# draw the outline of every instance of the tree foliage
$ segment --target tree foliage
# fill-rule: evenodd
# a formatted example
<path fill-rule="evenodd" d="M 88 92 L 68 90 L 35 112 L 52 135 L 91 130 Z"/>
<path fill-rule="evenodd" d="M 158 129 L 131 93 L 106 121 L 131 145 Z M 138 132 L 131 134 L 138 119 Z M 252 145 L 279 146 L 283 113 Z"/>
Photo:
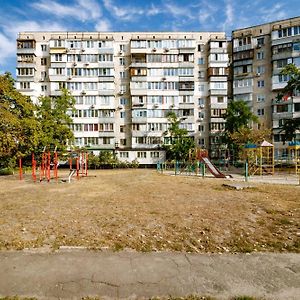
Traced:
<path fill-rule="evenodd" d="M 186 129 L 180 127 L 181 120 L 177 116 L 174 112 L 169 112 L 167 116 L 168 120 L 170 124 L 168 129 L 165 133 L 165 135 L 170 137 L 170 145 L 164 145 L 164 149 L 166 150 L 167 159 L 177 160 L 181 161 L 188 160 L 189 156 L 190 149 L 192 149 L 195 147 L 194 140 L 188 136 L 188 133 Z"/>
<path fill-rule="evenodd" d="M 257 123 L 258 121 L 258 117 L 253 114 L 247 104 L 242 100 L 236 100 L 238 101 L 233 101 L 229 102 L 226 113 L 225 113 L 223 117 L 226 121 L 225 126 L 225 133 L 233 133 L 238 131 L 242 128 L 250 128 L 250 123 L 253 122 Z"/>
<path fill-rule="evenodd" d="M 72 119 L 69 114 L 70 110 L 74 109 L 75 101 L 74 97 L 72 97 L 69 91 L 65 89 L 62 90 L 62 95 L 57 97 L 53 97 L 43 96 L 39 97 L 39 103 L 37 107 L 37 111 L 36 115 L 41 125 L 40 139 L 39 148 L 41 149 L 45 147 L 49 148 L 53 147 L 57 147 L 60 151 L 64 151 L 69 143 L 73 141 L 74 137 L 73 133 L 70 127 L 72 123 Z"/>
<path fill-rule="evenodd" d="M 234 151 L 235 159 L 239 155 L 244 145 L 250 140 L 256 141 L 258 138 L 255 137 L 259 131 L 253 131 L 251 128 L 251 123 L 258 123 L 258 117 L 253 114 L 247 104 L 242 100 L 237 100 L 229 102 L 226 113 L 223 116 L 226 122 L 225 125 L 225 129 L 223 138 L 223 142 L 228 145 L 228 147 Z"/>
<path fill-rule="evenodd" d="M 13 165 L 16 158 L 25 156 L 35 149 L 38 144 L 39 138 L 39 133 L 40 125 L 34 114 L 35 107 L 32 103 L 29 97 L 27 97 L 18 92 L 14 87 L 14 81 L 10 74 L 8 73 L 0 76 L 0 153 L 1 167 Z"/>
<path fill-rule="evenodd" d="M 74 107 L 75 100 L 67 90 L 63 90 L 61 96 L 56 98 L 44 97 L 39 97 L 40 105 L 34 105 L 29 97 L 23 95 L 16 90 L 14 86 L 14 80 L 9 73 L 0 76 L 0 168 L 5 167 L 13 167 L 18 158 L 27 156 L 32 152 L 37 152 L 45 147 L 56 146 L 61 150 L 65 149 L 68 142 L 72 141 L 73 134 L 69 126 L 72 122 L 72 118 L 66 113 Z"/>
<path fill-rule="evenodd" d="M 290 79 L 289 79 L 287 84 L 280 93 L 278 93 L 277 97 L 277 101 L 282 101 L 282 99 L 284 99 L 294 95 L 295 94 L 300 92 L 300 70 L 293 64 L 288 64 L 281 72 L 281 74 L 288 75 Z M 281 128 L 280 132 L 283 132 L 283 142 L 290 141 L 294 140 L 296 137 L 296 133 L 300 128 L 300 118 L 295 118 L 291 119 L 285 119 Z"/>

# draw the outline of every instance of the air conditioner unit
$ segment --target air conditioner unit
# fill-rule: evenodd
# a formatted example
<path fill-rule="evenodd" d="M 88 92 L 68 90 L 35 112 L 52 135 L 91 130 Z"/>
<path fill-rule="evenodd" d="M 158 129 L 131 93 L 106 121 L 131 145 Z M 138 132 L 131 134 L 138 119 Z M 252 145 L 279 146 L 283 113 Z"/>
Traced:
<path fill-rule="evenodd" d="M 204 120 L 203 118 L 199 118 L 198 121 L 200 122 Z"/>
<path fill-rule="evenodd" d="M 123 51 L 119 51 L 119 55 L 123 55 L 125 53 Z"/>
<path fill-rule="evenodd" d="M 118 109 L 122 110 L 120 109 L 123 109 L 123 105 L 119 105 L 118 108 Z"/>
<path fill-rule="evenodd" d="M 87 93 L 83 90 L 82 92 L 81 90 L 81 94 L 84 95 Z"/>
<path fill-rule="evenodd" d="M 154 108 L 158 108 L 159 106 L 159 104 L 154 104 Z"/>
<path fill-rule="evenodd" d="M 66 79 L 71 80 L 73 78 L 70 76 Z"/>
<path fill-rule="evenodd" d="M 201 104 L 200 107 L 201 108 L 203 109 L 205 106 L 204 104 Z"/>
<path fill-rule="evenodd" d="M 155 48 L 153 48 L 152 51 L 155 52 L 158 50 Z"/>
<path fill-rule="evenodd" d="M 169 49 L 168 48 L 164 48 L 165 53 L 166 52 L 169 52 Z"/>
<path fill-rule="evenodd" d="M 123 92 L 122 90 L 118 92 L 119 95 L 123 95 L 124 94 L 124 90 Z"/>
<path fill-rule="evenodd" d="M 73 66 L 77 66 L 77 63 L 73 63 Z"/>
<path fill-rule="evenodd" d="M 85 52 L 85 49 L 81 49 L 81 52 Z"/>
<path fill-rule="evenodd" d="M 90 63 L 85 63 L 85 66 L 88 66 L 89 64 Z"/>
<path fill-rule="evenodd" d="M 166 80 L 166 77 L 162 77 L 161 80 L 164 81 Z"/>
<path fill-rule="evenodd" d="M 261 75 L 261 73 L 257 73 L 254 75 L 259 76 Z"/>

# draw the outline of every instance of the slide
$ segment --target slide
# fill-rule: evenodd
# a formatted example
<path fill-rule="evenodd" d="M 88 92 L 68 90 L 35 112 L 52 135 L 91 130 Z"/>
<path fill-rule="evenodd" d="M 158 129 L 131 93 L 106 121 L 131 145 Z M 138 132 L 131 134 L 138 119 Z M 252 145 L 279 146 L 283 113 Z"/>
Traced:
<path fill-rule="evenodd" d="M 201 158 L 202 160 L 205 164 L 209 170 L 214 176 L 214 177 L 219 178 L 227 178 L 225 177 L 227 176 L 220 172 L 220 171 L 210 160 L 208 157 L 203 157 Z"/>

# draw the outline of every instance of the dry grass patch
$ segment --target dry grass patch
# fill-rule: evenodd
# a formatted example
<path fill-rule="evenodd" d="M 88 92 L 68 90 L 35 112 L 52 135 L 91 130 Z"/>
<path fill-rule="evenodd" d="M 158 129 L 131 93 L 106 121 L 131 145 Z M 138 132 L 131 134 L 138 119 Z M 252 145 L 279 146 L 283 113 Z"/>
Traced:
<path fill-rule="evenodd" d="M 29 179 L 22 182 L 11 176 L 0 178 L 0 249 L 16 249 L 46 247 L 56 249 L 62 246 L 83 246 L 92 249 L 113 249 L 117 251 L 127 248 L 139 251 L 159 251 L 163 250 L 197 252 L 240 252 L 263 251 L 287 251 L 300 252 L 300 211 L 299 206 L 300 188 L 296 186 L 257 185 L 254 190 L 230 190 L 222 187 L 224 180 L 161 175 L 152 170 L 103 170 L 90 172 L 92 176 L 72 183 L 32 183 Z"/>

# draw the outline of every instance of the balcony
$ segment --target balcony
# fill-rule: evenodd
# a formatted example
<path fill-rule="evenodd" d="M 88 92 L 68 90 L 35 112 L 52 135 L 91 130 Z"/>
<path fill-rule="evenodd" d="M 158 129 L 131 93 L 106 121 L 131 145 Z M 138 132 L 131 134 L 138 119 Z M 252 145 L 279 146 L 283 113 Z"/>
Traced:
<path fill-rule="evenodd" d="M 101 75 L 98 76 L 98 81 L 101 82 L 113 82 L 114 80 L 114 76 L 106 75 L 107 76 Z"/>
<path fill-rule="evenodd" d="M 146 117 L 140 117 L 132 116 L 132 123 L 143 124 L 147 123 L 148 118 Z"/>
<path fill-rule="evenodd" d="M 210 89 L 209 92 L 210 95 L 226 95 L 227 97 L 227 89 Z"/>
<path fill-rule="evenodd" d="M 63 54 L 67 53 L 67 49 L 63 47 L 50 47 L 49 53 L 52 54 Z"/>
<path fill-rule="evenodd" d="M 237 52 L 249 50 L 254 48 L 253 44 L 251 43 L 252 44 L 248 44 L 236 47 L 233 48 L 233 52 Z"/>

